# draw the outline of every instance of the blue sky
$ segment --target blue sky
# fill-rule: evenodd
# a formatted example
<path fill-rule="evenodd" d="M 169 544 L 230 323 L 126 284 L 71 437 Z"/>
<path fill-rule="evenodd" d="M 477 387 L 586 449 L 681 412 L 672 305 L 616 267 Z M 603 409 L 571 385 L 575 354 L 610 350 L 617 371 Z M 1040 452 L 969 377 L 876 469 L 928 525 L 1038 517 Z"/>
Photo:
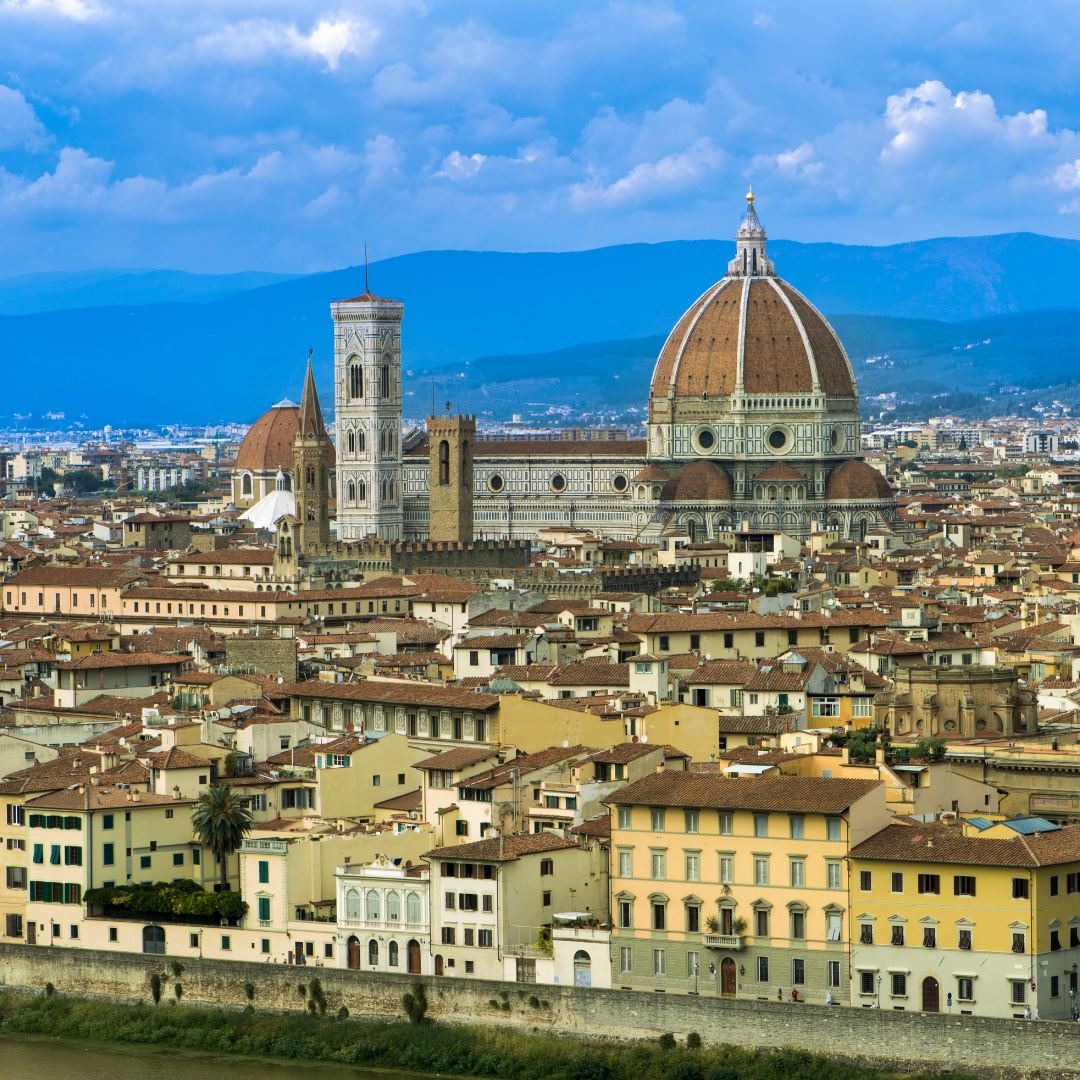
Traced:
<path fill-rule="evenodd" d="M 109 266 L 158 266 L 213 273 L 249 269 L 302 272 L 356 264 L 367 241 L 375 258 L 432 248 L 567 250 L 617 243 L 732 235 L 749 181 L 770 236 L 876 244 L 936 236 L 1029 230 L 1080 238 L 1080 4 L 1043 0 L 1041 4 L 928 2 L 607 2 L 384 0 L 321 3 L 279 0 L 0 0 L 0 275 Z"/>

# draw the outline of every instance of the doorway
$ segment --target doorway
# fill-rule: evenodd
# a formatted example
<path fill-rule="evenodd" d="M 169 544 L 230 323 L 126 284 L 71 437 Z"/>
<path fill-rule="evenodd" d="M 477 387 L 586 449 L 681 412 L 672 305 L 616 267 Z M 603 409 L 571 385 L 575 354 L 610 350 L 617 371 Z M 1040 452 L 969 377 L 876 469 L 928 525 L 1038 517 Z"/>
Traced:
<path fill-rule="evenodd" d="M 437 954 L 434 961 L 435 973 L 436 976 L 443 976 L 443 958 L 441 954 Z"/>
<path fill-rule="evenodd" d="M 31 920 L 27 925 L 27 943 L 31 945 L 36 944 L 36 934 L 37 924 Z"/>
<path fill-rule="evenodd" d="M 736 997 L 736 966 L 734 960 L 730 957 L 724 957 L 721 963 L 721 995 L 725 997 Z"/>
<path fill-rule="evenodd" d="M 407 947 L 408 969 L 408 974 L 420 974 L 421 968 L 421 952 L 419 943 L 415 940 L 410 940 Z"/>
<path fill-rule="evenodd" d="M 923 980 L 922 987 L 922 1010 L 926 1012 L 940 1012 L 940 996 L 939 985 L 936 979 L 932 977 L 928 977 Z"/>
<path fill-rule="evenodd" d="M 356 936 L 350 936 L 347 941 L 347 967 L 351 969 L 359 969 L 361 966 L 361 953 L 360 944 Z"/>

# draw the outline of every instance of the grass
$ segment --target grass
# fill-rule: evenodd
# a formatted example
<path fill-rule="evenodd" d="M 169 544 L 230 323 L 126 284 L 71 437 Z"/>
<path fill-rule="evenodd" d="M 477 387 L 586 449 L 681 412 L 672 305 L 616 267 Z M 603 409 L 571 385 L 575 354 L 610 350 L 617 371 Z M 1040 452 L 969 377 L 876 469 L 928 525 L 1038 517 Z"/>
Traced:
<path fill-rule="evenodd" d="M 497 1077 L 503 1080 L 882 1080 L 887 1075 L 859 1067 L 833 1063 L 801 1050 L 786 1048 L 773 1052 L 747 1050 L 724 1044 L 692 1050 L 670 1037 L 645 1043 L 609 1045 L 500 1028 L 424 1023 L 359 1021 L 310 1015 L 257 1013 L 252 1007 L 231 1011 L 177 1005 L 109 1004 L 62 996 L 22 998 L 0 995 L 0 1030 L 5 1034 L 26 1034 L 182 1048 L 214 1052 L 468 1076 Z"/>

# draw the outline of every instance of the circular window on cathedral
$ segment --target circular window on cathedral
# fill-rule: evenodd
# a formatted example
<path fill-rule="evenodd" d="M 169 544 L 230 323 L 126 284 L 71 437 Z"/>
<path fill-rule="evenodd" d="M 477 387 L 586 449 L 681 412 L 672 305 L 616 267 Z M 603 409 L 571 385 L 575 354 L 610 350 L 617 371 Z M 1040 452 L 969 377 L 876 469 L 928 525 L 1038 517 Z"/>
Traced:
<path fill-rule="evenodd" d="M 561 473 L 556 473 L 551 477 L 550 484 L 552 489 L 557 493 L 565 490 L 567 485 L 565 477 Z"/>
<path fill-rule="evenodd" d="M 845 440 L 845 431 L 842 425 L 837 424 L 832 430 L 830 438 L 831 445 L 834 450 L 840 448 Z"/>
<path fill-rule="evenodd" d="M 504 481 L 500 474 L 491 474 L 488 483 L 489 489 L 494 492 L 500 492 L 504 486 Z"/>
<path fill-rule="evenodd" d="M 628 481 L 624 475 L 618 474 L 613 478 L 612 483 L 613 489 L 620 493 L 627 491 Z"/>
<path fill-rule="evenodd" d="M 790 443 L 790 434 L 786 429 L 777 427 L 769 431 L 766 437 L 767 444 L 772 451 L 777 452 L 782 452 L 788 448 Z"/>
<path fill-rule="evenodd" d="M 698 433 L 697 440 L 698 444 L 701 449 L 707 450 L 712 448 L 715 442 L 715 436 L 711 430 L 705 429 Z"/>

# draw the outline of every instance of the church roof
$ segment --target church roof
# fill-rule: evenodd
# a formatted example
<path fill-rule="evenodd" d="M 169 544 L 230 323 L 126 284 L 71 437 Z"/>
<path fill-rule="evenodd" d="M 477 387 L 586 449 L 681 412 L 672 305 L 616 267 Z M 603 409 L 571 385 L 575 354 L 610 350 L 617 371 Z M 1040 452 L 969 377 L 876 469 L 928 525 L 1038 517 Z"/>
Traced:
<path fill-rule="evenodd" d="M 708 460 L 702 459 L 685 466 L 668 479 L 661 492 L 661 501 L 724 501 L 733 499 L 733 487 L 730 477 L 723 468 Z"/>
<path fill-rule="evenodd" d="M 303 438 L 326 438 L 326 432 L 313 373 L 310 353 L 298 418 L 298 431 Z"/>
<path fill-rule="evenodd" d="M 762 472 L 753 477 L 757 481 L 783 481 L 808 482 L 806 477 L 784 462 L 778 461 L 772 464 Z"/>

